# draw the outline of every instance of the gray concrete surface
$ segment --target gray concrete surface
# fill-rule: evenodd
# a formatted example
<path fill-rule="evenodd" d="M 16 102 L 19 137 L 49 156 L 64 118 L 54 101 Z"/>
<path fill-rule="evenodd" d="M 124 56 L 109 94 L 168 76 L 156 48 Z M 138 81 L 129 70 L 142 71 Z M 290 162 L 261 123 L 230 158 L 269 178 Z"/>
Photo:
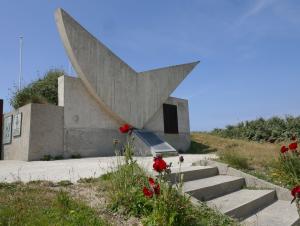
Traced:
<path fill-rule="evenodd" d="M 63 107 L 64 115 L 64 156 L 68 157 L 74 154 L 79 154 L 86 157 L 105 156 L 114 156 L 114 151 L 113 140 L 117 139 L 121 142 L 125 142 L 126 135 L 119 133 L 119 125 L 106 114 L 99 106 L 94 98 L 89 94 L 79 78 L 67 76 L 61 76 L 58 80 L 58 84 L 59 106 Z M 176 105 L 178 113 L 178 124 L 179 134 L 164 134 L 163 107 L 160 108 L 153 118 L 151 118 L 147 125 L 147 129 L 154 132 L 162 139 L 178 150 L 188 150 L 190 143 L 188 104 L 187 100 L 171 97 L 169 97 L 166 103 Z M 136 149 L 140 148 L 142 149 L 137 151 L 143 153 L 143 145 L 137 145 Z"/>
<path fill-rule="evenodd" d="M 258 189 L 254 190 L 250 188 L 243 188 L 245 184 L 245 179 L 241 177 L 225 175 L 206 175 L 201 171 L 206 171 L 210 168 L 211 169 L 216 168 L 216 165 L 210 165 L 200 166 L 196 165 L 191 167 L 183 167 L 182 173 L 184 174 L 183 178 L 189 174 L 189 179 L 184 183 L 183 190 L 190 198 L 191 202 L 195 205 L 204 205 L 198 200 L 209 200 L 207 202 L 208 206 L 212 207 L 219 211 L 236 218 L 240 221 L 244 221 L 242 225 L 261 226 L 290 226 L 299 225 L 300 222 L 295 203 L 292 204 L 288 201 L 278 200 L 276 194 L 277 190 L 273 189 L 269 190 Z M 219 173 L 224 173 L 224 167 L 218 167 Z M 200 174 L 205 177 L 201 179 L 197 179 Z M 193 171 L 198 172 L 197 173 L 189 173 Z"/>
<path fill-rule="evenodd" d="M 72 159 L 52 161 L 35 161 L 31 162 L 7 160 L 0 161 L 0 182 L 7 182 L 20 181 L 27 182 L 33 180 L 48 180 L 56 182 L 63 180 L 69 180 L 75 183 L 79 178 L 94 177 L 98 177 L 113 169 L 117 162 L 117 157 L 100 157 L 96 158 L 92 158 Z M 215 158 L 215 154 L 208 154 L 206 155 L 183 155 L 185 160 L 182 166 L 191 166 L 193 162 L 207 158 Z M 154 173 L 152 169 L 153 159 L 152 157 L 136 157 L 137 162 L 151 173 Z M 178 157 L 169 157 L 165 158 L 167 163 L 173 162 L 172 163 L 174 167 L 178 167 Z"/>
<path fill-rule="evenodd" d="M 4 117 L 16 114 L 17 113 L 22 113 L 22 121 L 21 136 L 15 137 L 12 136 L 12 139 L 10 144 L 4 144 L 2 150 L 1 155 L 1 159 L 7 160 L 14 159 L 22 160 L 27 161 L 28 159 L 29 144 L 30 134 L 30 127 L 31 109 L 31 105 L 26 105 L 18 109 L 18 111 L 13 111 L 9 113 L 4 114 Z"/>
<path fill-rule="evenodd" d="M 99 41 L 62 9 L 58 9 L 55 13 L 56 24 L 66 51 L 75 70 L 90 94 L 107 114 L 120 125 L 126 122 L 137 128 L 143 128 L 146 122 L 148 122 L 177 87 L 181 82 L 199 62 L 195 62 L 186 64 L 167 67 L 138 73 L 124 62 L 103 44 Z"/>
<path fill-rule="evenodd" d="M 279 200 L 278 201 L 260 211 L 254 215 L 248 218 L 244 221 L 243 220 L 242 225 L 247 226 L 293 226 L 300 225 L 299 215 L 298 215 L 296 207 L 294 204 L 292 206 L 290 202 L 287 201 Z"/>
<path fill-rule="evenodd" d="M 184 183 L 183 187 L 183 191 L 202 201 L 206 201 L 238 190 L 242 188 L 243 187 L 245 183 L 243 178 L 239 177 L 230 176 L 224 175 L 216 175 L 218 176 L 214 176 L 206 178 L 190 181 Z"/>
<path fill-rule="evenodd" d="M 274 189 L 276 192 L 278 199 L 283 200 L 290 201 L 291 199 L 290 191 L 287 189 L 271 183 L 258 178 L 231 167 L 227 164 L 222 163 L 211 160 L 201 160 L 198 162 L 194 163 L 194 165 L 207 165 L 214 166 L 218 167 L 219 173 L 223 175 L 227 175 L 243 177 L 245 180 L 246 186 L 255 188 L 260 189 Z"/>
<path fill-rule="evenodd" d="M 46 104 L 28 104 L 18 109 L 5 115 L 10 115 L 15 114 L 18 112 L 22 112 L 22 121 L 21 136 L 16 137 L 12 137 L 12 143 L 3 145 L 2 159 L 7 160 L 22 160 L 26 161 L 39 160 L 45 155 L 49 155 L 53 156 L 63 155 L 63 108 L 54 105 Z"/>
<path fill-rule="evenodd" d="M 271 204 L 276 201 L 276 192 L 273 190 L 255 190 L 244 189 L 222 196 L 207 202 L 208 206 L 220 211 L 223 213 L 228 215 L 237 219 L 243 219 L 246 217 L 251 215 L 261 209 Z"/>

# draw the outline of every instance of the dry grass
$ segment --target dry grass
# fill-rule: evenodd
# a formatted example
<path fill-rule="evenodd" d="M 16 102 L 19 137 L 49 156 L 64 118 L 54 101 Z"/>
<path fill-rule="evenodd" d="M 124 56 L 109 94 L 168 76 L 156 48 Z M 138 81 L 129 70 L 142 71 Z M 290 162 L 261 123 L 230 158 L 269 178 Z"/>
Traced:
<path fill-rule="evenodd" d="M 199 152 L 201 152 L 201 147 L 207 150 L 216 150 L 218 154 L 218 152 L 228 152 L 228 151 L 232 152 L 237 153 L 241 156 L 247 158 L 250 166 L 255 169 L 262 169 L 267 167 L 271 165 L 278 156 L 279 154 L 280 144 L 260 143 L 257 142 L 234 139 L 223 138 L 205 133 L 192 133 L 192 140 L 200 147 Z"/>

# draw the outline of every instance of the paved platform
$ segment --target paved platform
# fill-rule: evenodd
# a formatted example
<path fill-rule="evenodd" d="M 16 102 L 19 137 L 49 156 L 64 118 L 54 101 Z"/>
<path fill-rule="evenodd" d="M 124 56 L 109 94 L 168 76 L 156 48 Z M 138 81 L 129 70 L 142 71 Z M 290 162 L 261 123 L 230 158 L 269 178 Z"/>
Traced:
<path fill-rule="evenodd" d="M 69 180 L 72 182 L 76 182 L 79 178 L 98 177 L 113 169 L 116 165 L 119 157 L 97 157 L 95 158 L 91 158 L 71 159 L 51 161 L 36 161 L 28 162 L 22 161 L 4 160 L 0 161 L 0 182 L 12 182 L 19 181 L 26 182 L 36 180 L 47 180 L 55 182 L 63 180 Z M 215 154 L 207 154 L 199 155 L 183 154 L 185 160 L 182 166 L 191 166 L 193 162 L 210 158 L 216 158 Z M 153 158 L 151 157 L 135 157 L 135 158 L 139 164 L 148 170 L 152 170 Z M 172 162 L 175 168 L 178 163 L 178 156 L 174 157 L 169 157 L 165 158 L 166 162 L 168 163 Z"/>

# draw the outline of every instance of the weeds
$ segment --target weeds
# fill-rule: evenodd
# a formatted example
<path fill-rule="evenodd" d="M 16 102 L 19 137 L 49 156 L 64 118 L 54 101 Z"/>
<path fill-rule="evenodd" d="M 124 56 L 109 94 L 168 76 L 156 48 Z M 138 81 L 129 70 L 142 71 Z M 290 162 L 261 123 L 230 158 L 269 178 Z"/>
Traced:
<path fill-rule="evenodd" d="M 53 225 L 76 226 L 80 225 L 85 226 L 95 226 L 109 225 L 97 216 L 96 212 L 79 201 L 73 200 L 67 193 L 62 191 L 58 192 L 51 190 L 40 183 L 32 183 L 28 184 L 16 183 L 9 184 L 1 183 L 0 186 L 0 225 L 12 225 L 16 226 L 31 225 Z"/>
<path fill-rule="evenodd" d="M 223 152 L 219 152 L 219 154 L 220 160 L 224 162 L 229 164 L 231 166 L 238 169 L 250 169 L 249 163 L 247 158 L 241 155 L 237 152 L 233 151 L 221 151 Z"/>
<path fill-rule="evenodd" d="M 202 203 L 197 207 L 192 204 L 187 196 L 182 194 L 181 189 L 183 179 L 179 172 L 179 181 L 178 186 L 173 186 L 166 181 L 170 168 L 161 158 L 156 158 L 157 162 L 153 166 L 159 173 L 158 179 L 149 178 L 148 174 L 132 159 L 133 145 L 130 139 L 126 144 L 123 152 L 125 156 L 119 158 L 117 166 L 110 172 L 101 177 L 101 185 L 108 194 L 109 200 L 109 206 L 111 210 L 120 212 L 126 215 L 132 215 L 142 219 L 143 225 L 148 226 L 152 225 L 159 226 L 179 226 L 183 225 L 187 226 L 208 225 L 214 226 L 217 225 L 236 225 L 235 221 L 225 215 L 219 214 Z M 116 151 L 117 155 L 122 152 Z"/>

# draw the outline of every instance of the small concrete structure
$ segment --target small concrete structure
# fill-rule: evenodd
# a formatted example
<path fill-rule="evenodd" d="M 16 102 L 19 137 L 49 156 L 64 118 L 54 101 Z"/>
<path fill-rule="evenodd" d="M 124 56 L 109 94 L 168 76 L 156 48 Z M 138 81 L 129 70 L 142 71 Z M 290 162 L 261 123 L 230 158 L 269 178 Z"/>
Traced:
<path fill-rule="evenodd" d="M 6 117 L 18 113 L 22 113 L 23 118 L 21 136 L 13 137 L 10 144 L 4 144 L 0 159 L 7 160 L 23 160 L 25 161 L 38 160 L 42 159 L 45 155 L 58 156 L 63 156 L 63 108 L 54 105 L 36 104 L 28 104 L 18 109 L 3 116 Z"/>
<path fill-rule="evenodd" d="M 165 144 L 154 147 L 144 139 L 136 140 L 136 149 L 135 154 L 142 155 L 156 154 L 161 152 L 168 153 L 175 153 L 179 150 L 184 151 L 190 147 L 190 135 L 188 101 L 169 96 L 180 83 L 199 62 L 196 62 L 168 67 L 142 72 L 137 72 L 125 63 L 104 45 L 94 37 L 62 9 L 58 9 L 55 13 L 56 24 L 68 56 L 79 78 L 63 76 L 58 79 L 58 106 L 50 105 L 27 105 L 7 115 L 14 115 L 18 112 L 23 112 L 23 124 L 21 128 L 21 137 L 12 137 L 12 142 L 4 144 L 2 156 L 3 159 L 25 160 L 39 160 L 45 155 L 69 157 L 73 155 L 79 155 L 83 157 L 96 156 L 114 156 L 114 148 L 113 140 L 116 139 L 123 143 L 127 136 L 119 132 L 119 127 L 126 123 L 132 126 L 137 130 L 142 130 L 152 134 L 148 137 L 156 137 L 156 144 Z"/>

